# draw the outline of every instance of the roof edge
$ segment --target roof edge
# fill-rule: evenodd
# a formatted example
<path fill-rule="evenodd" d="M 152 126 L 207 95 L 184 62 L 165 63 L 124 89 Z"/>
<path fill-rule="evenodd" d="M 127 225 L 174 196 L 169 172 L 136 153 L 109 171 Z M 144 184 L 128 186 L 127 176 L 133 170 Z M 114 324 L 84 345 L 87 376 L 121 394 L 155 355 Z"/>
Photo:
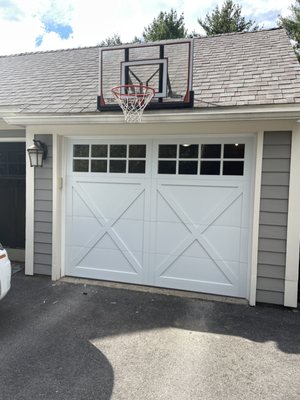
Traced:
<path fill-rule="evenodd" d="M 252 120 L 275 120 L 280 119 L 299 120 L 300 116 L 300 104 L 290 104 L 292 105 L 266 106 L 267 107 L 259 106 L 247 108 L 216 109 L 194 110 L 188 113 L 187 111 L 178 113 L 166 112 L 149 112 L 143 115 L 143 123 L 169 123 L 210 122 Z M 124 123 L 124 119 L 123 115 L 120 111 L 119 113 L 102 113 L 82 115 L 78 114 L 64 115 L 51 114 L 45 115 L 36 114 L 26 115 L 11 115 L 3 116 L 4 121 L 11 125 L 20 125 L 24 126 L 33 125 L 73 125 L 96 124 L 117 124 Z"/>
<path fill-rule="evenodd" d="M 284 27 L 273 27 L 275 28 L 262 29 L 254 31 L 235 32 L 213 35 L 209 36 L 201 35 L 190 38 L 183 38 L 163 40 L 151 42 L 133 43 L 125 43 L 121 45 L 113 46 L 101 46 L 99 45 L 71 47 L 69 48 L 39 51 L 31 51 L 19 53 L 15 53 L 4 55 L 0 55 L 0 59 L 2 58 L 6 58 L 23 56 L 54 53 L 73 51 L 79 50 L 98 49 L 114 49 L 127 47 L 131 47 L 152 46 L 155 44 L 159 45 L 160 44 L 183 42 L 195 40 L 208 39 L 219 37 L 233 36 L 247 34 L 252 34 L 264 32 L 280 30 L 284 30 Z"/>

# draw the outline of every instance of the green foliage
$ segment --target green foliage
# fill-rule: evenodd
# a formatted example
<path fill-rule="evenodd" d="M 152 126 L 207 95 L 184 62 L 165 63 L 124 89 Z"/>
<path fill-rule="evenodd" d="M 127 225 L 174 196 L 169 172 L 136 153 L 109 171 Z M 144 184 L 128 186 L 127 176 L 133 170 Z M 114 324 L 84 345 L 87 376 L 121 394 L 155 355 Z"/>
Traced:
<path fill-rule="evenodd" d="M 241 14 L 242 12 L 242 8 L 239 4 L 234 4 L 232 0 L 226 0 L 223 4 L 220 11 L 218 6 L 213 10 L 211 14 L 207 14 L 204 21 L 198 18 L 198 22 L 205 31 L 208 36 L 213 35 L 225 33 L 238 32 L 250 31 L 259 29 L 259 28 L 252 19 L 247 21 Z"/>
<path fill-rule="evenodd" d="M 102 41 L 101 41 L 99 45 L 103 47 L 106 46 L 112 46 L 121 45 L 122 43 L 121 39 L 119 34 L 114 34 L 113 36 L 109 37 L 108 37 Z"/>
<path fill-rule="evenodd" d="M 297 55 L 299 62 L 300 60 L 300 0 L 296 0 L 294 4 L 290 7 L 291 12 L 291 16 L 285 18 L 281 17 L 279 19 L 279 24 L 285 28 L 290 38 L 295 41 L 294 46 L 295 51 Z"/>
<path fill-rule="evenodd" d="M 135 43 L 142 43 L 143 42 L 142 38 L 138 37 L 139 36 L 134 36 L 133 40 L 130 42 L 134 44 Z"/>
<path fill-rule="evenodd" d="M 184 24 L 184 16 L 182 13 L 178 18 L 176 10 L 171 9 L 171 12 L 160 12 L 157 18 L 156 17 L 149 26 L 144 28 L 143 37 L 145 41 L 155 41 L 169 39 L 187 38 L 187 31 Z"/>

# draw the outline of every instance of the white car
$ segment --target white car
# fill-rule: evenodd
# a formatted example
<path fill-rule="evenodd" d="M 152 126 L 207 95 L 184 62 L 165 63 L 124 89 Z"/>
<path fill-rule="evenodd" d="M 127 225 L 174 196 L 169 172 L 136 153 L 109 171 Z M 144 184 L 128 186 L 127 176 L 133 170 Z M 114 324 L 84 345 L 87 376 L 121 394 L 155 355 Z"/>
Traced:
<path fill-rule="evenodd" d="M 10 289 L 11 283 L 11 264 L 6 251 L 0 243 L 0 300 L 7 294 Z"/>

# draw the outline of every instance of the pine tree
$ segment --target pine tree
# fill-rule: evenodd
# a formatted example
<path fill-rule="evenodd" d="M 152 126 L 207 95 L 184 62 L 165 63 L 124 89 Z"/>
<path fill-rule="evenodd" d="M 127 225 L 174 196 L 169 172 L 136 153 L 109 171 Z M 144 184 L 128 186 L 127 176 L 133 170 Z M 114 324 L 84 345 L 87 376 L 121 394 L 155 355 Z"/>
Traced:
<path fill-rule="evenodd" d="M 225 33 L 237 32 L 241 32 L 255 30 L 259 29 L 254 20 L 246 20 L 242 15 L 242 7 L 231 0 L 226 0 L 223 4 L 220 10 L 218 6 L 213 10 L 211 14 L 207 14 L 204 21 L 198 18 L 198 22 L 205 31 L 208 36 L 213 35 Z"/>
<path fill-rule="evenodd" d="M 294 42 L 294 48 L 297 55 L 299 62 L 300 60 L 300 0 L 296 0 L 294 5 L 291 6 L 290 9 L 292 13 L 291 16 L 285 18 L 281 17 L 279 19 L 279 24 L 285 28 L 289 36 Z"/>
<path fill-rule="evenodd" d="M 176 10 L 173 9 L 169 12 L 160 12 L 157 18 L 156 17 L 149 26 L 144 28 L 143 37 L 145 41 L 155 41 L 169 39 L 185 38 L 187 35 L 187 31 L 184 24 L 184 16 L 182 13 L 178 18 Z"/>
<path fill-rule="evenodd" d="M 106 46 L 112 46 L 121 45 L 122 43 L 121 39 L 119 34 L 114 34 L 114 35 L 105 39 L 101 41 L 99 45 L 103 47 Z"/>

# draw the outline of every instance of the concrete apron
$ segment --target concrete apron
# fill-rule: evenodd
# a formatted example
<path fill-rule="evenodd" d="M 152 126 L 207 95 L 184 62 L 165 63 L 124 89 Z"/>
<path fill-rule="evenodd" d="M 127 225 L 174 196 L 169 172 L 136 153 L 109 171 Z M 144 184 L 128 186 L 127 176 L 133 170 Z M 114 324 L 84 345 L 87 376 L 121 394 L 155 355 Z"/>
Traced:
<path fill-rule="evenodd" d="M 107 281 L 86 279 L 71 277 L 63 277 L 57 282 L 77 284 L 87 286 L 87 285 L 105 287 L 116 289 L 124 289 L 134 291 L 157 294 L 179 297 L 197 299 L 207 301 L 213 301 L 234 304 L 249 305 L 248 300 L 240 298 L 231 297 L 187 291 L 172 289 L 160 288 L 148 286 L 115 282 Z"/>

